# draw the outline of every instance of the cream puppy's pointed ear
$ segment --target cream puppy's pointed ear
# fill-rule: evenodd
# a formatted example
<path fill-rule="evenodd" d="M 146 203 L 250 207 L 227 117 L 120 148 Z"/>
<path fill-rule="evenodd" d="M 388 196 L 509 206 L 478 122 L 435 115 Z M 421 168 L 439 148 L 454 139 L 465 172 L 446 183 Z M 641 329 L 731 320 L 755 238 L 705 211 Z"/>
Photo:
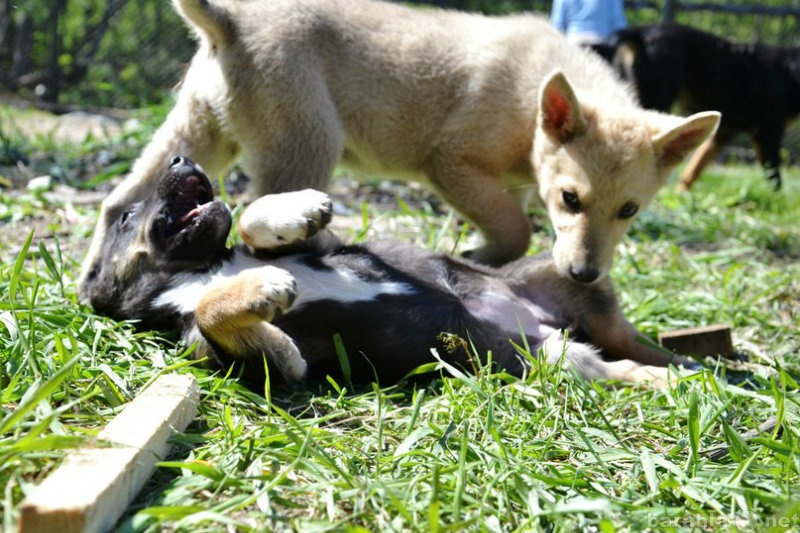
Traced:
<path fill-rule="evenodd" d="M 674 166 L 681 162 L 687 155 L 715 133 L 720 121 L 721 113 L 710 111 L 695 114 L 687 118 L 675 127 L 660 133 L 653 138 L 653 143 L 659 166 L 666 168 Z"/>
<path fill-rule="evenodd" d="M 583 134 L 586 129 L 586 124 L 581 112 L 580 105 L 574 92 L 566 78 L 559 69 L 550 74 L 544 79 L 539 96 L 540 124 L 545 133 L 554 140 L 563 144 L 577 136 Z"/>

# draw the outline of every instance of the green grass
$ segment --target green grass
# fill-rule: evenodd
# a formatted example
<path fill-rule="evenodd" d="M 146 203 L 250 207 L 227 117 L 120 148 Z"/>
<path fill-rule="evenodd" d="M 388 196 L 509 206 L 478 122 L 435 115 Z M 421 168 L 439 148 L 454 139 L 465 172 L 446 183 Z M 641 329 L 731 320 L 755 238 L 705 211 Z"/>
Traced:
<path fill-rule="evenodd" d="M 782 531 L 800 524 L 800 458 L 798 447 L 800 320 L 800 170 L 787 170 L 785 191 L 775 196 L 754 166 L 713 169 L 688 196 L 665 190 L 639 219 L 621 249 L 612 274 L 628 317 L 651 336 L 665 329 L 720 323 L 733 325 L 735 345 L 747 361 L 720 362 L 714 370 L 681 377 L 666 392 L 586 382 L 562 368 L 536 365 L 524 380 L 484 371 L 473 377 L 443 366 L 440 379 L 426 387 L 372 387 L 352 392 L 343 383 L 309 391 L 275 391 L 267 398 L 241 387 L 234 377 L 209 372 L 194 365 L 187 347 L 96 315 L 75 300 L 78 263 L 58 245 L 86 238 L 92 223 L 53 229 L 60 240 L 21 237 L 12 245 L 0 244 L 0 398 L 0 477 L 3 530 L 14 531 L 22 498 L 74 449 L 86 442 L 139 391 L 163 372 L 194 373 L 203 392 L 199 418 L 175 442 L 174 452 L 159 467 L 119 524 L 120 531 L 491 531 Z M 392 210 L 364 207 L 362 226 L 352 236 L 368 236 L 376 219 L 417 225 L 417 241 L 447 250 L 463 229 L 456 221 L 402 203 Z M 26 219 L 49 216 L 54 207 L 31 195 L 2 199 L 11 214 L 3 223 L 23 227 Z M 744 441 L 737 435 L 775 416 L 783 430 Z M 706 452 L 720 444 L 731 446 L 728 456 L 713 462 Z M 532 250 L 548 248 L 548 235 L 535 235 Z M 49 225 L 67 224 L 55 215 Z"/>

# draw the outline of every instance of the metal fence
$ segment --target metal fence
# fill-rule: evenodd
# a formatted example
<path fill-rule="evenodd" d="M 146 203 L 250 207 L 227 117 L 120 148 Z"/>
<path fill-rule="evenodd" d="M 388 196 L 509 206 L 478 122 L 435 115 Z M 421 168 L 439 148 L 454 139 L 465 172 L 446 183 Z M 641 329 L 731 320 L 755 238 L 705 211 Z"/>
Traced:
<path fill-rule="evenodd" d="M 40 101 L 53 107 L 73 106 L 140 107 L 162 100 L 181 76 L 184 63 L 191 57 L 195 46 L 189 33 L 167 0 L 27 0 L 23 2 L 0 0 L 0 85 L 6 89 Z"/>

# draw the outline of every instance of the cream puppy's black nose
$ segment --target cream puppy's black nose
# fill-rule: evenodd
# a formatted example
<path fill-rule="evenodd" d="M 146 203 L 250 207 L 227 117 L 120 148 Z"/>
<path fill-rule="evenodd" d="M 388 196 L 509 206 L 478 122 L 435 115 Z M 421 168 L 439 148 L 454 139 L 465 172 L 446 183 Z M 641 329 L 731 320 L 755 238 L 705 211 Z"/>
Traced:
<path fill-rule="evenodd" d="M 583 283 L 593 283 L 599 276 L 599 272 L 596 268 L 588 266 L 579 266 L 571 265 L 569 272 L 573 280 Z"/>

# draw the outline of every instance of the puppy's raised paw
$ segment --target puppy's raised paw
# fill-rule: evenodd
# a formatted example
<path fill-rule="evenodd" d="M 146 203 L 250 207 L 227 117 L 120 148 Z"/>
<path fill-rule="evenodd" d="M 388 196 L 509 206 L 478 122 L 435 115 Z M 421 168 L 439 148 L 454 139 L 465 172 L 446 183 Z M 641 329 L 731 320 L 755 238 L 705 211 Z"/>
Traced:
<path fill-rule="evenodd" d="M 252 249 L 268 250 L 287 245 L 310 238 L 330 222 L 332 215 L 332 202 L 327 194 L 313 189 L 307 189 L 300 191 L 263 196 L 248 206 L 242 214 L 238 222 L 239 232 L 244 242 Z"/>
<path fill-rule="evenodd" d="M 250 273 L 253 281 L 252 292 L 251 311 L 265 321 L 270 322 L 279 317 L 288 310 L 296 298 L 297 292 L 295 278 L 287 271 L 278 267 L 268 266 L 263 266 Z"/>

